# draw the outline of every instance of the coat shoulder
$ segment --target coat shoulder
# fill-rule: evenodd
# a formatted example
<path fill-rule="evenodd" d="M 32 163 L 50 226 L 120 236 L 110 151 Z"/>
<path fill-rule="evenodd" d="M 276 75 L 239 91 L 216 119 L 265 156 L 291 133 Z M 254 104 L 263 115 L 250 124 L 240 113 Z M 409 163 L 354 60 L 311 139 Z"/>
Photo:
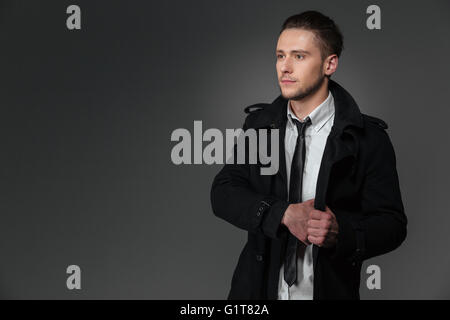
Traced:
<path fill-rule="evenodd" d="M 388 127 L 387 123 L 383 120 L 379 118 L 370 115 L 364 114 L 362 114 L 365 124 L 371 125 L 383 130 L 386 130 Z"/>
<path fill-rule="evenodd" d="M 392 153 L 392 144 L 387 130 L 388 126 L 386 122 L 378 117 L 362 114 L 363 116 L 365 130 L 362 136 L 361 145 L 362 149 L 364 149 L 370 154 L 369 158 L 374 158 L 381 155 L 385 156 L 387 153 Z"/>
<path fill-rule="evenodd" d="M 270 119 L 271 115 L 270 111 L 271 107 L 271 104 L 267 103 L 258 103 L 246 107 L 243 111 L 247 114 L 245 122 L 248 128 L 249 127 L 255 127 L 263 125 Z"/>
<path fill-rule="evenodd" d="M 247 114 L 251 114 L 264 110 L 267 105 L 270 105 L 266 103 L 256 103 L 258 104 L 253 104 L 249 106 L 247 106 L 244 110 L 245 113 Z"/>

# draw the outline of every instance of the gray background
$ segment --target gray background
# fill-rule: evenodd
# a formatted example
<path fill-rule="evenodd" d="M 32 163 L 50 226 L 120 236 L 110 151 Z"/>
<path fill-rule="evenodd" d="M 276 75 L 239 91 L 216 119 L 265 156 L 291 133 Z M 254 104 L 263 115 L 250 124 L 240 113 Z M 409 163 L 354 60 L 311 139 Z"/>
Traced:
<path fill-rule="evenodd" d="M 447 1 L 428 1 L 420 4 L 403 1 L 254 1 L 57 1 L 0 1 L 0 114 L 1 146 L 0 175 L 0 298 L 13 299 L 105 299 L 221 299 L 226 297 L 235 265 L 247 233 L 213 216 L 209 200 L 211 181 L 222 165 L 173 165 L 169 154 L 175 143 L 170 141 L 172 130 L 184 127 L 193 132 L 193 120 L 203 120 L 203 128 L 237 128 L 243 124 L 245 106 L 259 102 L 270 102 L 279 94 L 275 71 L 275 47 L 280 26 L 287 16 L 309 9 L 319 10 L 334 19 L 343 31 L 345 48 L 334 78 L 353 95 L 363 112 L 380 117 L 389 124 L 389 133 L 396 150 L 402 195 L 409 222 L 407 239 L 397 251 L 367 261 L 363 267 L 361 293 L 363 299 L 450 299 L 449 215 L 447 208 L 450 157 L 446 124 L 450 115 L 448 97 L 450 6 Z M 382 289 L 370 291 L 365 288 L 365 268 L 370 264 L 380 265 L 382 273 Z M 66 7 L 75 2 L 82 9 L 82 31 L 69 31 L 66 27 Z M 82 268 L 82 290 L 69 291 L 66 287 L 66 266 L 76 264 Z M 381 6 L 382 30 L 366 29 L 366 9 L 371 3 Z"/>

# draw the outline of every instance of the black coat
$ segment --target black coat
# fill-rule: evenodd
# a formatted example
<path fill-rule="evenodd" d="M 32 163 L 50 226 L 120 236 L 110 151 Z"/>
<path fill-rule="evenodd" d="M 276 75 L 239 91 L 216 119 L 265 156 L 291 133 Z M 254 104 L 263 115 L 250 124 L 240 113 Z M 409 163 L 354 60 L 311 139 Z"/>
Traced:
<path fill-rule="evenodd" d="M 356 103 L 349 93 L 331 79 L 328 86 L 335 101 L 335 117 L 333 126 L 326 143 L 318 176 L 314 206 L 317 210 L 324 210 L 327 204 L 336 216 L 339 227 L 338 241 L 334 248 L 313 247 L 314 289 L 314 299 L 359 299 L 360 272 L 363 260 L 394 250 L 405 240 L 407 222 L 400 193 L 394 149 L 386 130 L 387 126 L 384 121 L 361 113 Z M 277 299 L 279 273 L 289 230 L 280 223 L 288 204 L 284 143 L 287 101 L 281 95 L 270 104 L 258 104 L 245 109 L 249 113 L 242 129 L 255 128 L 279 129 L 279 169 L 276 175 L 260 175 L 261 164 L 225 164 L 213 181 L 211 192 L 212 209 L 215 215 L 248 232 L 248 240 L 241 253 L 232 280 L 228 299 Z"/>

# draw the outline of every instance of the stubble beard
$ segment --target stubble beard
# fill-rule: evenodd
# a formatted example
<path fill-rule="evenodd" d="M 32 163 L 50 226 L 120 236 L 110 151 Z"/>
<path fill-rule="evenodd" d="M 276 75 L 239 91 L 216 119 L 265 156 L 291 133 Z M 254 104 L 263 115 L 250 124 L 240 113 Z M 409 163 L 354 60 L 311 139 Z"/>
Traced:
<path fill-rule="evenodd" d="M 299 89 L 293 94 L 288 95 L 284 95 L 280 87 L 281 94 L 283 98 L 288 100 L 288 99 L 292 100 L 297 101 L 304 99 L 304 98 L 314 94 L 315 93 L 319 90 L 325 80 L 325 75 L 319 73 L 319 75 L 315 82 L 309 86 L 305 89 Z"/>

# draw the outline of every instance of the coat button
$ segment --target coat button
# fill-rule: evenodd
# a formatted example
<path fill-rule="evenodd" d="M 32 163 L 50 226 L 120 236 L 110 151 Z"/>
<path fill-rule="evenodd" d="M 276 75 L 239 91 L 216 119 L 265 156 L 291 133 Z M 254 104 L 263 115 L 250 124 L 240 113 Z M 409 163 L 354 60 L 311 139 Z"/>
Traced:
<path fill-rule="evenodd" d="M 264 209 L 263 207 L 259 207 L 259 208 L 256 214 L 258 217 L 260 216 Z"/>
<path fill-rule="evenodd" d="M 256 255 L 256 260 L 258 261 L 262 261 L 263 259 L 262 255 Z"/>

